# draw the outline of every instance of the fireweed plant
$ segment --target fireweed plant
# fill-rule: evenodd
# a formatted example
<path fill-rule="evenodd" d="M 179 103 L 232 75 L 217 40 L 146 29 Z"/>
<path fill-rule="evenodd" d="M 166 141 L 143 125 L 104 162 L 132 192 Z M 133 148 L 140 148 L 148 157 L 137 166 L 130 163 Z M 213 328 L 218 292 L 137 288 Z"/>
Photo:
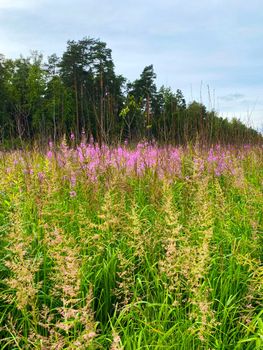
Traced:
<path fill-rule="evenodd" d="M 133 147 L 126 145 L 115 147 L 83 142 L 73 148 L 64 141 L 59 147 L 50 144 L 44 154 L 36 150 L 2 152 L 0 156 L 0 226 L 1 237 L 0 328 L 0 349 L 125 349 L 129 350 L 150 349 L 263 349 L 263 320 L 262 216 L 263 200 L 262 191 L 263 167 L 262 146 L 222 147 L 217 145 L 210 149 L 195 146 L 179 147 L 140 143 Z"/>

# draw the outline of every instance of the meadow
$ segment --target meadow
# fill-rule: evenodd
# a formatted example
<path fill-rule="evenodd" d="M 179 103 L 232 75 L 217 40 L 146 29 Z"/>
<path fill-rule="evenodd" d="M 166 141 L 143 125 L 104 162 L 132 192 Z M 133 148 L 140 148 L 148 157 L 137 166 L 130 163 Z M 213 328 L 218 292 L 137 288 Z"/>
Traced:
<path fill-rule="evenodd" d="M 263 168 L 262 146 L 215 146 L 209 149 L 198 145 L 181 147 L 165 146 L 144 142 L 133 146 L 125 145 L 113 147 L 83 142 L 76 146 L 73 139 L 68 145 L 64 140 L 59 147 L 50 143 L 44 153 L 37 149 L 0 152 L 0 231 L 1 235 L 0 264 L 0 349 L 101 349 L 120 350 L 159 349 L 254 350 L 263 348 L 263 273 L 262 258 L 263 236 L 262 194 Z"/>

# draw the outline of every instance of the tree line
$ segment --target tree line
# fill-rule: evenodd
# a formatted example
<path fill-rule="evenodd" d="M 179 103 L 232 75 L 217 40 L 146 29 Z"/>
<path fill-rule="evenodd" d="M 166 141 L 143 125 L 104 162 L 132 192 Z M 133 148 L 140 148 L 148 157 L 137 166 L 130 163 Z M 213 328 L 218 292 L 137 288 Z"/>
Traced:
<path fill-rule="evenodd" d="M 65 135 L 74 134 L 77 142 L 81 139 L 82 133 L 100 143 L 106 142 L 111 143 L 124 141 L 135 142 L 142 139 L 153 140 L 163 143 L 183 144 L 196 141 L 206 144 L 222 143 L 222 144 L 250 142 L 251 143 L 262 142 L 261 134 L 236 119 L 230 121 L 219 116 L 214 110 L 208 111 L 204 104 L 194 101 L 187 105 L 181 90 L 173 91 L 169 88 L 163 86 L 158 89 L 155 82 L 156 76 L 152 65 L 146 66 L 138 78 L 134 82 L 130 82 L 121 75 L 116 74 L 111 52 L 106 43 L 96 39 L 86 37 L 79 41 L 69 40 L 65 51 L 60 58 L 54 53 L 45 62 L 43 56 L 37 52 L 32 52 L 30 57 L 22 57 L 15 59 L 9 59 L 0 54 L 0 143 L 15 146 L 23 142 L 35 141 L 44 144 L 49 140 L 58 141 Z"/>

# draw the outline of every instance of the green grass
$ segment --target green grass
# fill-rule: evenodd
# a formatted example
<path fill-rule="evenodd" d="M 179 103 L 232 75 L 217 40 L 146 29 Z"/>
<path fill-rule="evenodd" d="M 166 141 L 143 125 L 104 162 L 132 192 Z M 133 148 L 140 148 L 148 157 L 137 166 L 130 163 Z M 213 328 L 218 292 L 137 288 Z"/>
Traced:
<path fill-rule="evenodd" d="M 77 175 L 76 196 L 70 197 L 70 184 L 62 177 L 76 170 L 72 162 L 62 169 L 37 152 L 22 155 L 33 170 L 33 174 L 24 174 L 25 165 L 13 162 L 16 154 L 6 153 L 0 161 L 0 233 L 1 237 L 0 264 L 0 349 L 177 349 L 254 350 L 263 348 L 262 293 L 263 270 L 262 265 L 262 248 L 263 244 L 262 225 L 262 187 L 263 169 L 262 155 L 251 150 L 246 158 L 237 161 L 240 172 L 234 176 L 227 174 L 216 177 L 209 173 L 195 174 L 190 158 L 186 153 L 183 166 L 187 177 L 175 178 L 171 181 L 159 179 L 150 172 L 141 177 L 123 176 L 116 171 L 92 183 L 83 175 Z M 39 171 L 45 172 L 45 179 L 40 182 L 37 175 Z"/>

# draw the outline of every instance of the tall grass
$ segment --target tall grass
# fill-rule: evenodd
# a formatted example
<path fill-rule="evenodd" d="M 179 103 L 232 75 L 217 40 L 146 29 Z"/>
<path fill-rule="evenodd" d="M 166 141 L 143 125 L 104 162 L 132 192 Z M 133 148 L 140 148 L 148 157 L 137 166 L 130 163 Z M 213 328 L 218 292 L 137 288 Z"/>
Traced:
<path fill-rule="evenodd" d="M 38 150 L 1 153 L 0 168 L 0 230 L 1 234 L 0 293 L 0 349 L 186 349 L 252 349 L 261 349 L 263 345 L 263 319 L 262 217 L 263 199 L 262 193 L 263 165 L 262 148 L 248 146 L 241 148 L 221 147 L 217 146 L 209 150 L 198 147 L 177 148 L 143 144 L 130 148 L 126 146 L 114 148 L 83 143 L 76 148 L 69 148 L 65 142 L 57 149 L 51 143 L 47 154 L 41 154 Z"/>

